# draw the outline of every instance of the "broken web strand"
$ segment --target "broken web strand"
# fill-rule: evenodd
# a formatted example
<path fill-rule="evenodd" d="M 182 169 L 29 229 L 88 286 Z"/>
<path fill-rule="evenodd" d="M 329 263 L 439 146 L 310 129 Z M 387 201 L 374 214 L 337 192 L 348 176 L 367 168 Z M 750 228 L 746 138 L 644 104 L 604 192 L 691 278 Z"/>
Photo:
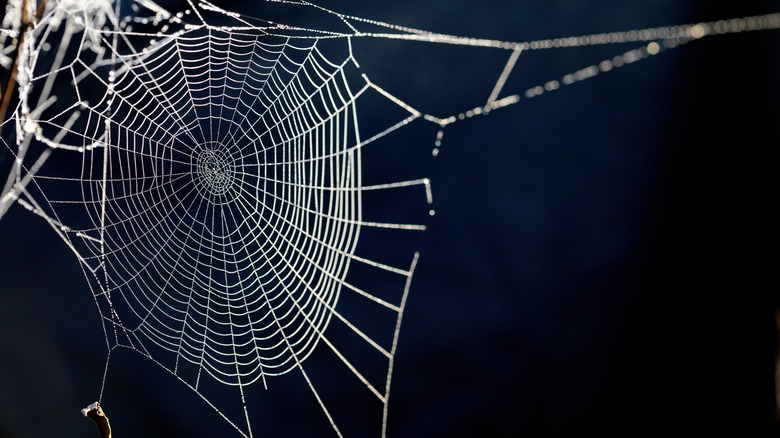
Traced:
<path fill-rule="evenodd" d="M 451 116 L 444 117 L 421 113 L 408 104 L 375 85 L 366 77 L 366 82 L 386 97 L 411 113 L 410 117 L 372 139 L 376 139 L 420 117 L 441 126 L 436 136 L 432 153 L 435 158 L 439 154 L 445 127 L 453 123 L 480 115 L 488 115 L 491 110 L 501 108 L 519 102 L 521 95 L 511 95 L 498 99 L 507 80 L 523 51 L 610 45 L 627 43 L 644 42 L 648 44 L 617 55 L 563 76 L 529 88 L 522 95 L 527 99 L 557 90 L 564 86 L 573 84 L 639 61 L 704 37 L 776 29 L 780 29 L 780 13 L 775 13 L 684 25 L 668 26 L 558 38 L 554 38 L 517 43 L 504 41 L 462 37 L 436 33 L 364 18 L 338 13 L 305 1 L 291 2 L 284 0 L 271 0 L 272 2 L 304 4 L 336 15 L 355 31 L 354 37 L 382 38 L 511 50 L 511 54 L 486 103 Z M 359 23 L 382 27 L 400 33 L 364 32 L 357 29 Z M 431 210 L 431 216 L 436 212 Z"/>
<path fill-rule="evenodd" d="M 514 69 L 517 62 L 520 58 L 520 54 L 525 50 L 531 50 L 552 48 L 556 47 L 556 40 L 546 40 L 541 42 L 531 43 L 520 43 L 509 43 L 497 41 L 483 40 L 477 40 L 429 33 L 422 31 L 389 25 L 383 23 L 359 19 L 347 16 L 339 16 L 353 31 L 358 27 L 358 23 L 378 25 L 401 33 L 393 34 L 374 33 L 376 34 L 356 32 L 352 34 L 336 35 L 338 34 L 324 34 L 323 39 L 328 38 L 345 38 L 348 44 L 351 38 L 360 37 L 381 37 L 423 41 L 434 43 L 445 43 L 459 45 L 469 45 L 485 47 L 492 47 L 511 51 L 506 66 L 497 81 L 496 85 L 487 100 L 486 104 L 475 107 L 467 111 L 446 117 L 439 117 L 423 113 L 414 109 L 413 105 L 400 100 L 377 84 L 373 84 L 368 77 L 364 76 L 365 82 L 365 86 L 358 88 L 363 92 L 370 88 L 387 98 L 390 101 L 409 112 L 410 116 L 391 126 L 384 131 L 370 137 L 366 140 L 360 141 L 359 137 L 355 139 L 354 146 L 347 147 L 351 152 L 358 151 L 363 147 L 371 144 L 398 129 L 418 119 L 422 119 L 439 125 L 441 129 L 437 134 L 436 141 L 440 143 L 443 137 L 443 129 L 447 126 L 458 121 L 470 118 L 476 115 L 488 114 L 491 110 L 501 108 L 519 101 L 521 97 L 518 95 L 511 95 L 507 97 L 501 97 L 501 93 L 508 77 Z M 89 175 L 81 177 L 80 183 L 91 188 L 97 196 L 91 196 L 89 202 L 100 211 L 95 217 L 99 218 L 98 222 L 93 228 L 74 231 L 60 228 L 61 236 L 65 236 L 70 242 L 70 236 L 74 236 L 76 241 L 80 239 L 85 239 L 90 242 L 98 244 L 100 248 L 84 249 L 80 243 L 78 249 L 75 244 L 70 245 L 73 250 L 79 255 L 83 265 L 89 265 L 91 268 L 84 272 L 89 276 L 101 271 L 103 275 L 101 279 L 95 278 L 94 284 L 98 285 L 93 291 L 96 297 L 103 296 L 110 298 L 111 292 L 121 292 L 118 287 L 114 286 L 116 280 L 109 278 L 107 267 L 108 265 L 106 260 L 112 257 L 124 257 L 123 250 L 114 248 L 114 245 L 107 246 L 108 239 L 112 239 L 111 234 L 106 232 L 110 230 L 117 234 L 119 225 L 110 221 L 106 222 L 106 215 L 117 213 L 111 211 L 110 204 L 115 202 L 120 198 L 113 198 L 108 195 L 108 186 L 111 184 L 139 184 L 143 183 L 129 176 L 124 176 L 120 173 L 122 168 L 113 168 L 108 165 L 114 163 L 109 161 L 108 152 L 107 152 L 100 155 L 103 167 L 97 174 L 101 179 L 93 178 Z M 390 350 L 390 354 L 388 370 L 384 393 L 384 395 L 375 387 L 370 391 L 375 394 L 379 393 L 378 397 L 383 404 L 383 430 L 382 435 L 386 435 L 387 410 L 391 375 L 394 356 L 401 324 L 401 319 L 405 305 L 409 286 L 416 263 L 417 257 L 415 252 L 411 266 L 408 270 L 396 268 L 366 259 L 354 254 L 349 254 L 343 250 L 336 250 L 336 255 L 347 256 L 347 260 L 351 260 L 369 265 L 379 269 L 383 269 L 404 276 L 405 280 L 404 291 L 401 299 L 399 305 L 394 305 L 384 302 L 398 309 L 398 316 Z M 120 346 L 127 347 L 140 352 L 159 364 L 162 368 L 170 370 L 171 364 L 156 360 L 149 347 L 144 347 L 144 342 L 147 342 L 153 336 L 143 332 L 148 329 L 145 326 L 129 327 L 121 323 L 119 316 L 115 311 L 115 306 L 109 301 L 109 306 L 107 311 L 99 305 L 104 319 L 113 332 L 112 337 L 106 332 L 106 340 L 112 350 Z M 682 42 L 705 36 L 707 32 L 699 32 L 700 29 L 708 29 L 708 26 L 712 25 L 712 29 L 717 29 L 716 24 L 707 24 L 676 28 L 658 28 L 663 29 L 672 30 L 677 29 L 677 33 L 671 32 L 666 34 L 663 41 L 673 41 L 674 45 L 662 45 L 654 41 L 643 48 L 636 49 L 621 56 L 623 64 L 630 63 L 653 54 L 662 48 L 670 48 L 675 46 Z M 128 122 L 129 126 L 134 130 L 143 134 L 141 137 L 154 140 L 158 143 L 162 143 L 162 138 L 156 136 L 156 130 L 160 130 L 165 131 L 166 126 L 164 122 L 170 121 L 174 124 L 185 128 L 185 132 L 190 132 L 187 128 L 189 124 L 182 115 L 186 106 L 177 106 L 169 102 L 165 102 L 165 98 L 160 100 L 164 109 L 155 116 L 164 117 L 162 121 L 158 122 L 148 122 L 148 125 L 133 125 L 132 122 Z M 636 36 L 630 32 L 623 34 L 618 34 L 614 37 L 615 41 L 609 41 L 610 37 L 606 37 L 606 41 L 600 41 L 600 37 L 596 36 L 586 37 L 578 37 L 575 41 L 568 39 L 558 41 L 557 46 L 577 47 L 577 45 L 602 44 L 616 43 L 618 42 L 649 41 L 658 39 L 663 33 L 659 30 L 654 34 L 652 31 L 644 35 L 642 31 L 637 31 Z M 608 66 L 603 61 L 595 71 L 591 66 L 563 77 L 560 81 L 555 82 L 551 81 L 544 84 L 541 88 L 541 93 L 539 87 L 530 88 L 523 96 L 526 97 L 532 97 L 537 96 L 545 92 L 553 91 L 558 88 L 560 84 L 567 85 L 592 77 L 601 72 L 609 71 L 605 68 L 601 69 L 602 64 Z M 360 192 L 368 192 L 372 190 L 380 191 L 401 189 L 407 187 L 421 186 L 424 187 L 426 201 L 430 206 L 432 203 L 432 199 L 430 187 L 430 182 L 426 177 L 414 180 L 388 183 L 365 187 L 358 186 Z M 230 375 L 237 380 L 231 383 L 239 387 L 242 392 L 247 383 L 242 380 L 242 374 L 238 367 L 239 361 L 238 359 L 239 355 L 236 351 L 237 346 L 235 341 L 236 333 L 234 330 L 235 325 L 230 321 L 236 314 L 228 312 L 227 314 L 229 321 L 225 324 L 229 329 L 228 334 L 231 341 L 229 347 L 232 351 L 232 356 L 236 359 L 228 365 L 236 367 L 235 373 L 226 373 L 227 379 Z M 116 149 L 116 153 L 124 153 L 130 156 L 134 159 L 141 159 L 151 155 L 151 149 L 144 149 L 145 145 L 142 140 L 138 140 L 139 148 L 131 147 L 125 147 L 123 151 L 118 139 L 114 142 L 111 135 L 107 135 L 105 143 L 112 146 L 110 147 L 101 145 L 96 149 L 102 149 L 106 151 Z M 166 84 L 165 75 L 158 72 L 152 72 L 153 69 L 143 69 L 144 71 L 137 73 L 126 73 L 125 77 L 134 77 L 143 83 L 147 83 L 153 85 L 147 89 L 160 88 L 161 84 Z M 762 23 L 762 18 L 754 18 L 759 24 L 750 29 L 746 29 L 751 26 L 741 24 L 737 24 L 725 26 L 721 26 L 725 33 L 749 30 L 756 30 L 760 28 L 777 28 L 777 16 L 764 16 Z M 187 380 L 177 374 L 175 366 L 173 373 L 178 378 L 193 389 L 197 393 L 230 423 L 234 425 L 241 433 L 251 435 L 251 423 L 247 414 L 245 416 L 246 426 L 246 433 L 237 427 L 216 407 L 210 403 L 208 398 L 199 391 L 197 383 L 201 377 L 201 371 L 209 369 L 203 365 L 198 368 L 198 378 L 194 386 Z M 302 362 L 306 358 L 300 359 L 297 354 L 293 354 L 290 359 L 294 364 L 293 368 L 299 369 L 303 374 L 323 410 L 328 417 L 331 424 L 336 432 L 340 434 L 339 429 L 328 412 L 326 405 L 319 396 L 314 384 L 310 381 L 302 366 Z M 228 31 L 235 33 L 250 32 L 257 29 L 252 26 L 241 28 L 226 28 L 222 29 L 206 27 L 210 32 L 207 37 L 209 49 L 209 56 L 215 51 L 214 47 L 225 47 L 225 44 L 217 44 L 217 30 Z M 375 226 L 382 225 L 388 228 L 396 228 L 421 231 L 425 229 L 423 225 L 397 224 L 374 222 L 363 222 L 360 218 L 348 220 L 347 221 L 342 216 L 340 222 L 347 223 L 351 221 L 363 226 Z M 117 122 L 121 117 L 113 110 L 119 110 L 119 108 L 115 108 L 113 101 L 107 105 L 109 110 L 102 110 L 102 113 L 94 108 L 87 108 L 91 113 L 95 114 L 95 117 L 103 117 L 109 122 Z M 312 323 L 310 318 L 304 316 L 302 326 L 309 326 L 313 328 L 310 340 L 320 340 L 327 343 L 327 338 L 324 333 L 324 329 L 318 328 Z M 217 168 L 212 168 L 207 166 L 208 170 L 209 180 L 212 188 L 221 186 L 226 178 L 225 174 L 220 175 Z M 154 210 L 159 204 L 154 201 L 143 200 L 143 202 L 134 206 L 142 208 L 137 214 L 150 216 Z M 142 56 L 137 57 L 141 65 L 148 65 L 153 63 L 155 54 L 153 52 L 163 45 L 162 43 L 151 46 L 154 50 L 151 50 Z M 293 30 L 278 28 L 278 32 L 277 36 L 289 37 L 291 42 L 295 39 L 301 39 L 301 35 L 295 35 L 296 32 L 303 32 L 308 30 L 300 29 L 293 29 Z M 215 247 L 220 243 L 213 239 L 204 246 L 204 243 L 196 244 L 192 249 L 198 250 L 200 254 L 205 255 L 205 250 L 197 248 L 207 248 L 209 254 L 213 254 Z M 155 303 L 142 309 L 142 313 L 149 315 L 153 314 L 152 310 L 158 308 L 162 294 L 148 301 Z M 296 248 L 300 247 L 300 241 L 288 236 L 288 237 L 283 236 L 277 242 Z M 139 99 L 139 101 L 132 103 L 128 106 L 136 113 L 141 113 L 147 108 L 142 106 Z M 217 70 L 219 62 L 209 58 L 209 67 L 208 72 L 211 84 L 211 74 Z M 208 101 L 210 104 L 203 104 L 209 109 L 209 115 L 206 119 L 210 121 L 214 119 L 213 106 L 210 102 L 211 97 L 208 99 L 201 99 L 201 101 Z M 140 168 L 143 178 L 150 179 L 155 176 L 151 169 L 144 168 Z M 216 261 L 223 264 L 227 262 L 227 257 L 220 258 L 209 255 L 208 257 L 212 263 Z M 174 166 L 177 162 L 172 158 L 164 157 L 164 165 Z M 234 39 L 228 38 L 227 51 L 235 56 L 236 52 L 230 52 L 237 49 L 231 49 Z M 181 71 L 185 78 L 193 78 L 199 75 L 196 73 L 187 73 L 183 67 Z M 325 305 L 320 308 L 337 315 L 336 311 L 332 305 Z M 370 297 L 375 303 L 380 304 L 381 299 L 363 291 L 364 296 Z M 279 221 L 287 226 L 294 227 L 289 218 L 285 219 L 280 216 Z M 45 217 L 47 217 L 44 209 L 36 207 L 30 201 L 28 204 Z M 225 108 L 224 100 L 226 87 L 222 86 L 223 93 L 221 94 L 222 102 L 219 106 L 221 110 Z M 360 378 L 354 365 L 343 359 L 345 366 L 349 367 Z M 299 129 L 304 126 L 300 120 L 294 123 L 285 127 L 296 127 Z M 196 351 L 202 354 L 206 351 L 205 344 L 208 335 L 203 335 L 204 346 L 200 349 Z M 110 84 L 114 84 L 112 88 L 116 89 L 122 85 L 120 79 L 113 82 L 109 81 Z M 350 98 L 344 102 L 348 107 L 350 102 L 353 105 L 359 95 Z M 616 61 L 617 57 L 613 59 L 604 61 L 609 61 L 614 67 L 618 67 L 621 61 Z M 165 343 L 162 339 L 164 332 L 158 331 L 156 335 L 158 337 L 157 342 Z M 285 198 L 278 199 L 274 194 L 273 199 L 280 204 L 277 205 L 285 205 Z M 205 197 L 213 201 L 220 193 L 211 193 Z M 176 41 L 187 42 L 183 34 L 173 38 Z M 217 218 L 212 215 L 211 219 L 217 221 L 212 223 L 212 228 L 214 223 L 225 223 L 218 220 L 225 220 L 224 217 Z M 222 11 L 215 7 L 206 5 L 206 9 L 221 13 Z M 147 194 L 151 193 L 152 189 L 142 187 L 142 193 Z M 133 221 L 134 215 L 131 215 L 124 218 L 123 222 Z M 54 226 L 59 226 L 60 222 L 51 218 L 50 223 Z M 242 242 L 232 240 L 227 242 L 232 246 L 237 245 Z M 304 258 L 307 263 L 311 263 L 315 261 L 311 256 Z M 291 345 L 289 336 L 283 333 L 283 339 Z M 305 283 L 303 275 L 297 274 L 296 279 Z M 197 101 L 196 97 L 191 91 L 189 95 L 191 101 Z M 122 93 L 130 94 L 129 87 L 117 95 L 125 96 Z M 174 273 L 176 269 L 170 269 L 171 278 L 175 279 L 176 275 Z M 341 279 L 341 285 L 346 288 L 352 287 Z M 54 205 L 59 204 L 58 200 L 49 200 L 49 204 Z M 156 226 L 152 226 L 150 233 L 160 233 L 160 231 L 155 230 Z M 293 43 L 287 41 L 283 47 L 293 47 Z M 172 237 L 168 239 L 157 240 L 157 242 L 171 242 Z M 286 139 L 291 141 L 295 136 L 288 133 Z M 280 319 L 279 316 L 274 315 L 272 319 L 278 323 Z M 171 149 L 167 151 L 171 154 L 182 151 Z M 149 280 L 149 285 L 160 285 L 153 280 Z M 247 309 L 246 314 L 250 313 L 248 305 L 243 304 L 243 308 Z M 207 275 L 210 282 L 213 276 L 217 280 L 219 276 Z M 287 265 L 292 268 L 296 266 L 288 260 Z M 131 292 L 132 294 L 146 294 L 143 290 L 138 292 Z M 246 404 L 242 398 L 243 409 L 246 414 Z M 127 244 L 133 242 L 127 241 L 121 242 L 117 241 L 111 243 L 122 243 Z M 311 95 L 303 95 L 304 100 L 310 99 Z M 177 354 L 176 357 L 177 365 L 179 359 L 183 355 Z M 67 180 L 51 178 L 52 181 L 65 181 Z M 188 312 L 193 305 L 187 304 L 186 308 Z M 105 130 L 107 134 L 111 134 L 111 127 Z M 206 221 L 202 221 L 199 225 L 206 227 Z M 165 60 L 159 62 L 158 67 L 165 64 Z M 186 192 L 177 192 L 182 196 L 188 195 Z M 198 205 L 212 205 L 208 201 Z M 204 326 L 204 333 L 208 333 L 208 326 Z M 177 47 L 178 54 L 182 52 L 182 47 Z M 295 183 L 302 188 L 307 184 Z M 197 119 L 197 109 L 192 109 Z M 212 123 L 208 123 L 209 129 L 214 127 Z M 201 242 L 203 242 L 204 234 L 200 234 Z M 332 251 L 333 248 L 332 243 L 324 246 L 329 246 Z M 236 18 L 235 14 L 226 14 L 231 17 Z M 300 230 L 302 235 L 306 234 L 306 230 Z M 43 176 L 38 181 L 43 181 L 47 178 Z M 181 265 L 176 263 L 172 265 L 175 268 Z M 766 21 L 766 17 L 772 17 L 768 23 Z M 214 206 L 208 207 L 206 209 L 214 210 Z M 141 341 L 142 334 L 147 341 Z M 340 153 L 345 157 L 349 152 Z M 338 353 L 338 349 L 331 347 L 336 353 Z M 177 339 L 181 341 L 185 338 L 182 336 Z M 257 271 L 256 267 L 252 265 L 253 271 Z M 177 176 L 171 171 L 172 178 Z M 226 274 L 227 270 L 222 269 L 222 273 Z M 357 131 L 357 122 L 353 126 Z M 168 216 L 163 216 L 159 219 L 166 219 Z M 357 240 L 357 231 L 353 235 Z M 188 228 L 188 232 L 193 231 L 193 228 Z M 344 71 L 342 70 L 345 64 L 340 67 L 340 71 Z M 134 65 L 132 61 L 128 61 L 130 65 Z M 300 77 L 297 72 L 294 77 Z M 155 75 L 162 75 L 161 79 Z M 351 61 L 358 63 L 354 58 Z M 279 115 L 278 118 L 283 118 L 283 115 Z M 227 81 L 227 76 L 225 76 L 225 84 Z M 206 299 L 207 306 L 210 301 Z M 266 373 L 259 374 L 264 377 Z M 223 127 L 219 123 L 218 128 Z M 85 236 L 96 236 L 100 237 L 87 237 Z M 338 276 L 334 280 L 339 281 Z M 185 315 L 184 324 L 187 321 Z M 233 114 L 236 114 L 235 107 Z M 193 5 L 193 10 L 197 10 Z M 245 19 L 244 23 L 249 23 Z M 226 284 L 228 280 L 223 280 Z M 114 338 L 110 341 L 109 342 L 109 338 Z M 294 351 L 291 347 L 287 348 Z M 185 245 L 180 247 L 184 249 Z M 138 299 L 140 300 L 140 295 L 138 295 Z M 570 76 L 569 80 L 565 79 Z M 193 104 L 193 108 L 197 105 Z M 237 255 L 233 252 L 233 256 Z M 282 291 L 286 293 L 290 291 Z M 713 32 L 718 34 L 718 31 Z M 246 296 L 241 297 L 246 299 Z M 118 334 L 123 332 L 123 335 Z M 220 192 L 222 189 L 216 191 Z M 160 237 L 166 237 L 161 235 Z M 384 307 L 388 307 L 383 304 Z"/>
<path fill-rule="evenodd" d="M 649 42 L 648 44 L 622 53 L 563 76 L 529 88 L 522 95 L 526 100 L 596 76 L 637 62 L 704 37 L 775 29 L 780 29 L 780 13 L 763 15 L 678 26 L 668 26 L 620 32 L 603 33 L 573 37 L 538 40 L 520 43 L 512 43 L 497 41 L 475 40 L 467 41 L 466 45 L 486 46 L 513 50 L 485 105 L 478 106 L 449 117 L 438 117 L 427 114 L 423 115 L 423 119 L 437 124 L 444 128 L 452 123 L 481 115 L 488 115 L 491 110 L 511 105 L 520 101 L 521 95 L 511 95 L 498 99 L 509 76 L 515 68 L 518 59 L 523 51 L 581 47 L 597 45 L 608 45 L 637 42 Z M 457 44 L 462 43 L 461 38 L 438 34 L 432 42 Z M 443 128 L 437 134 L 432 152 L 433 157 L 438 156 L 444 134 Z M 404 36 L 381 34 L 368 34 L 379 37 L 418 40 L 419 36 Z M 388 24 L 361 19 L 361 20 L 384 26 L 393 27 Z M 412 112 L 417 112 L 404 103 L 399 101 L 400 105 Z"/>

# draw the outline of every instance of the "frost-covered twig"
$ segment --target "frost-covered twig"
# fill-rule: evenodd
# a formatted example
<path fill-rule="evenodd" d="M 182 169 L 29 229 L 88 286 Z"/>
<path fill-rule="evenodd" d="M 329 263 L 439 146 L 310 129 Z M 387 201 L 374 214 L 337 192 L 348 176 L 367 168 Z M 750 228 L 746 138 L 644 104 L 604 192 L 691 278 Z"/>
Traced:
<path fill-rule="evenodd" d="M 81 411 L 84 416 L 92 419 L 95 423 L 99 431 L 102 438 L 112 438 L 111 429 L 109 421 L 99 402 L 95 402 L 85 408 Z"/>

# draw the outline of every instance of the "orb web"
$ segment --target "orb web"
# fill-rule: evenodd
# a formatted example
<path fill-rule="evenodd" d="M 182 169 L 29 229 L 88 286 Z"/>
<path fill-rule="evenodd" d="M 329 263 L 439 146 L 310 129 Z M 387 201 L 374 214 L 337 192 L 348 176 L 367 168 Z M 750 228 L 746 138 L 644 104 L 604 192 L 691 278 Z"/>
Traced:
<path fill-rule="evenodd" d="M 329 322 L 354 251 L 360 220 L 358 135 L 353 115 L 355 99 L 343 75 L 349 59 L 333 64 L 319 52 L 315 41 L 296 46 L 282 39 L 260 41 L 257 35 L 197 29 L 162 42 L 139 57 L 124 59 L 125 67 L 112 85 L 113 102 L 97 114 L 105 117 L 110 107 L 109 136 L 121 140 L 85 152 L 85 159 L 110 170 L 104 182 L 89 165 L 81 178 L 99 239 L 105 246 L 97 259 L 109 282 L 100 286 L 109 295 L 119 294 L 123 300 L 111 303 L 125 326 L 175 357 L 174 373 L 182 360 L 195 365 L 221 382 L 234 385 L 250 383 L 264 376 L 283 374 L 305 359 L 320 339 Z"/>
<path fill-rule="evenodd" d="M 434 128 L 436 156 L 447 126 L 559 89 L 712 34 L 739 32 L 780 27 L 778 14 L 721 22 L 518 43 L 443 35 L 335 13 L 305 2 L 289 2 L 291 7 L 315 8 L 340 25 L 339 30 L 303 28 L 243 17 L 206 2 L 191 4 L 187 12 L 173 14 L 149 1 L 141 1 L 138 15 L 125 19 L 107 2 L 53 2 L 23 45 L 19 103 L 11 119 L 1 125 L 16 132 L 14 142 L 4 144 L 21 164 L 11 172 L 0 203 L 0 215 L 15 201 L 47 220 L 80 260 L 103 321 L 109 355 L 121 348 L 138 352 L 177 377 L 216 409 L 243 436 L 253 436 L 249 399 L 250 391 L 294 370 L 300 373 L 335 433 L 342 435 L 339 418 L 307 368 L 311 357 L 321 350 L 331 352 L 341 370 L 357 381 L 377 412 L 377 434 L 386 435 L 390 383 L 399 329 L 418 255 L 406 236 L 425 230 L 425 217 L 433 213 L 430 182 L 425 174 L 364 184 L 364 156 L 392 140 L 393 132 L 416 121 Z M 500 50 L 505 62 L 485 103 L 443 117 L 424 113 L 381 87 L 364 74 L 351 48 L 355 38 L 403 40 Z M 516 95 L 503 90 L 523 51 L 627 43 L 643 44 Z M 382 120 L 380 129 L 363 129 L 361 105 L 364 99 L 380 100 L 397 111 L 395 118 Z M 394 199 L 393 210 L 415 210 L 417 221 L 383 220 L 382 210 L 371 211 L 366 200 L 379 194 Z M 393 233 L 386 251 L 399 246 L 401 256 L 387 258 L 358 245 L 368 235 L 379 232 Z M 212 400 L 213 384 L 233 388 L 242 401 L 238 415 Z M 77 50 L 61 50 L 52 64 L 37 62 L 59 40 Z M 47 172 L 37 171 L 55 149 L 59 166 Z M 373 286 L 357 283 L 355 270 L 375 279 Z M 44 149 L 31 165 L 24 155 L 37 146 Z M 365 363 L 381 361 L 379 374 Z"/>

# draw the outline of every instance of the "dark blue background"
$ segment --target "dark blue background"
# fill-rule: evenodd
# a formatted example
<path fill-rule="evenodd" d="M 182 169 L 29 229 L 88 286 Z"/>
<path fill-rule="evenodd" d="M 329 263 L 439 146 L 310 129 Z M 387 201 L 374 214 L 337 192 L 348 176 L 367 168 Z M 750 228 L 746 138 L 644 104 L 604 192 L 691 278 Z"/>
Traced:
<path fill-rule="evenodd" d="M 773 315 L 778 308 L 776 262 L 777 150 L 780 114 L 780 31 L 706 38 L 633 65 L 456 125 L 446 131 L 442 153 L 432 166 L 436 213 L 421 243 L 422 254 L 402 328 L 391 395 L 389 437 L 442 436 L 567 436 L 591 431 L 606 436 L 776 436 L 773 370 L 778 341 Z M 0 225 L 0 436 L 97 436 L 92 425 L 77 410 L 96 399 L 106 355 L 100 320 L 76 259 L 40 219 L 15 206 Z M 777 2 L 739 2 L 726 7 L 705 1 L 650 1 L 606 2 L 532 1 L 494 2 L 434 1 L 319 2 L 341 12 L 444 33 L 517 41 L 705 21 L 778 11 Z M 449 114 L 484 102 L 506 58 L 472 49 L 416 45 L 411 48 L 378 43 L 375 50 L 362 49 L 360 62 L 374 81 L 428 113 Z M 112 360 L 109 413 L 117 436 L 233 436 L 229 427 L 197 397 L 157 367 L 127 354 Z M 504 93 L 517 93 L 635 47 L 629 46 L 530 51 L 521 56 Z M 281 409 L 311 404 L 311 393 L 267 393 L 277 408 L 252 418 L 256 436 L 332 436 L 320 417 L 310 421 L 306 409 Z M 261 17 L 262 4 L 219 2 L 226 8 Z M 429 148 L 434 137 L 410 135 L 410 140 Z M 438 88 L 443 76 L 459 86 Z"/>

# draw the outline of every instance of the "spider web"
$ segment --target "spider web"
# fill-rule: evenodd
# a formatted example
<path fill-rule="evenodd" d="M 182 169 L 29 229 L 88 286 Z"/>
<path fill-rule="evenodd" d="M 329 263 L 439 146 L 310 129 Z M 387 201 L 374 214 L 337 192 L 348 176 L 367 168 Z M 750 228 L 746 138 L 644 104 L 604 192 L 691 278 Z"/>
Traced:
<path fill-rule="evenodd" d="M 21 164 L 28 149 L 42 145 L 42 160 L 55 148 L 66 164 L 53 173 L 41 172 L 42 161 L 15 169 L 3 194 L 6 205 L 14 200 L 50 222 L 80 260 L 103 320 L 108 352 L 127 347 L 154 361 L 200 395 L 244 436 L 253 436 L 251 409 L 256 386 L 272 387 L 274 379 L 291 372 L 300 373 L 335 432 L 342 436 L 340 419 L 346 415 L 330 405 L 308 363 L 322 351 L 356 383 L 375 410 L 377 432 L 385 436 L 393 362 L 406 299 L 417 260 L 417 241 L 433 208 L 430 182 L 424 170 L 409 178 L 377 179 L 363 169 L 366 161 L 382 161 L 382 155 L 431 153 L 419 145 L 413 153 L 391 143 L 395 131 L 419 120 L 432 128 L 436 156 L 447 126 L 567 86 L 708 35 L 779 27 L 778 14 L 729 21 L 518 43 L 441 35 L 340 14 L 303 2 L 288 2 L 290 7 L 318 8 L 330 22 L 322 28 L 301 28 L 240 16 L 203 2 L 175 15 L 148 1 L 133 19 L 119 19 L 119 9 L 97 1 L 82 9 L 64 1 L 51 8 L 27 43 L 33 55 L 62 35 L 76 39 L 52 66 L 30 58 L 19 106 L 7 125 L 15 128 L 14 152 Z M 503 51 L 507 60 L 485 102 L 449 116 L 428 115 L 383 89 L 363 73 L 351 46 L 356 38 L 399 39 Z M 506 82 L 523 51 L 634 42 L 642 45 L 517 94 L 503 94 Z M 383 102 L 395 117 L 375 122 L 359 110 L 364 102 Z M 384 253 L 360 244 L 374 234 L 399 243 Z M 226 387 L 241 399 L 240 410 L 211 403 Z M 393 211 L 381 208 L 390 198 Z M 74 84 L 66 92 L 59 82 Z"/>

